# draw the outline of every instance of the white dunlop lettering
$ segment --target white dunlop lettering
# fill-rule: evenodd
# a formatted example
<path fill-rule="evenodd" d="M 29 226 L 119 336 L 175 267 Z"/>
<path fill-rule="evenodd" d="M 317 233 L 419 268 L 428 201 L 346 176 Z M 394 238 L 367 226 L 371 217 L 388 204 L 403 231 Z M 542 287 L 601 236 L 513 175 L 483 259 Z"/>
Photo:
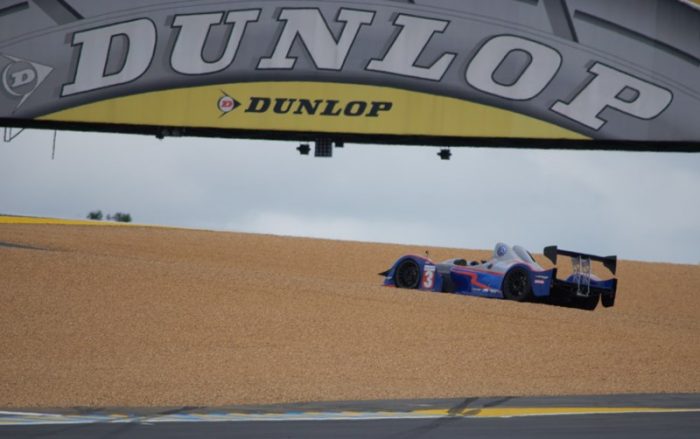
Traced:
<path fill-rule="evenodd" d="M 340 10 L 337 21 L 345 23 L 341 36 L 337 41 L 319 10 L 315 9 L 283 9 L 278 19 L 285 22 L 284 28 L 271 57 L 259 60 L 258 69 L 293 69 L 297 58 L 288 56 L 297 37 L 303 42 L 317 69 L 324 70 L 341 70 L 361 27 L 372 23 L 375 13 L 370 11 L 361 11 L 345 9 Z"/>
<path fill-rule="evenodd" d="M 473 87 L 484 92 L 511 100 L 519 101 L 532 99 L 543 91 L 555 76 L 561 66 L 562 58 L 560 54 L 553 49 L 538 43 L 515 36 L 504 35 L 493 38 L 486 43 L 473 58 L 466 71 L 466 80 Z M 499 83 L 494 79 L 494 75 L 506 58 L 515 51 L 521 51 L 527 53 L 531 58 L 530 63 L 524 68 L 515 82 L 507 85 Z"/>
<path fill-rule="evenodd" d="M 225 23 L 233 26 L 225 49 L 220 59 L 213 62 L 208 62 L 203 59 L 203 52 L 211 26 L 220 24 L 224 13 L 197 14 L 176 16 L 173 22 L 173 28 L 180 28 L 171 57 L 171 65 L 174 71 L 188 75 L 198 75 L 218 72 L 223 70 L 232 64 L 244 35 L 248 23 L 257 21 L 261 10 L 248 10 L 246 11 L 230 11 L 226 17 Z"/>
<path fill-rule="evenodd" d="M 175 15 L 170 27 L 165 27 L 163 36 L 173 37 L 172 51 L 157 62 L 169 61 L 173 72 L 185 75 L 205 75 L 222 71 L 234 64 L 241 44 L 251 44 L 246 53 L 254 57 L 252 63 L 260 70 L 293 70 L 298 59 L 290 54 L 304 49 L 317 70 L 342 71 L 363 28 L 372 25 L 377 12 L 340 8 L 334 22 L 329 23 L 318 8 L 281 8 L 276 24 L 281 30 L 263 35 L 271 40 L 243 42 L 248 26 L 260 19 L 262 9 L 239 10 Z M 131 20 L 73 33 L 71 43 L 78 56 L 72 80 L 61 88 L 62 97 L 123 85 L 137 80 L 147 72 L 154 60 L 158 36 L 155 24 L 148 17 Z M 468 87 L 511 102 L 532 100 L 548 88 L 562 66 L 562 55 L 553 48 L 539 42 L 512 35 L 494 35 L 480 47 L 467 66 L 459 86 Z M 654 119 L 666 111 L 673 99 L 673 93 L 667 89 L 591 59 L 590 74 L 577 92 L 548 100 L 550 111 L 593 130 L 602 129 L 615 114 L 646 120 Z M 399 14 L 393 20 L 395 35 L 393 41 L 361 42 L 373 45 L 357 54 L 370 59 L 364 70 L 428 81 L 442 81 L 458 54 L 436 49 L 430 51 L 431 41 L 444 38 L 451 21 Z M 393 110 L 394 102 L 354 101 L 346 103 L 336 99 L 284 98 L 252 97 L 246 112 L 342 117 L 361 117 L 376 118 Z M 25 99 L 31 94 L 20 89 L 38 86 L 53 69 L 6 56 L 12 61 L 12 69 L 6 68 L 2 75 L 2 84 L 10 95 Z M 216 46 L 221 54 L 217 60 L 204 60 L 204 50 Z M 251 55 L 250 51 L 268 45 L 274 47 L 270 56 Z M 362 73 L 347 71 L 348 76 L 355 73 L 357 82 L 363 82 Z M 379 52 L 386 43 L 389 47 L 383 55 Z M 212 32 L 213 26 L 223 26 L 215 29 L 228 32 Z M 472 47 L 464 47 L 465 54 L 471 53 Z M 209 41 L 224 34 L 220 41 Z"/>
<path fill-rule="evenodd" d="M 424 67 L 416 66 L 418 59 L 426 48 L 434 34 L 444 32 L 450 23 L 447 21 L 411 16 L 400 14 L 393 23 L 402 28 L 392 45 L 382 60 L 371 60 L 366 69 L 372 71 L 389 73 L 429 80 L 440 81 L 456 57 L 455 54 L 444 53 L 431 67 Z"/>
<path fill-rule="evenodd" d="M 652 119 L 660 115 L 670 104 L 673 98 L 672 93 L 665 89 L 609 67 L 600 63 L 596 63 L 588 70 L 596 76 L 569 104 L 559 101 L 552 106 L 551 110 L 595 130 L 602 128 L 608 122 L 599 116 L 607 108 L 613 108 L 631 116 L 646 120 Z M 630 97 L 625 97 L 625 92 L 629 92 Z"/>
<path fill-rule="evenodd" d="M 62 97 L 127 83 L 137 79 L 147 71 L 153 59 L 157 40 L 156 29 L 154 23 L 148 19 L 144 18 L 76 33 L 73 35 L 72 46 L 81 46 L 74 82 L 65 85 L 62 90 Z M 122 36 L 128 40 L 127 51 L 123 56 L 124 62 L 119 72 L 112 74 L 105 74 L 110 54 L 112 38 Z"/>

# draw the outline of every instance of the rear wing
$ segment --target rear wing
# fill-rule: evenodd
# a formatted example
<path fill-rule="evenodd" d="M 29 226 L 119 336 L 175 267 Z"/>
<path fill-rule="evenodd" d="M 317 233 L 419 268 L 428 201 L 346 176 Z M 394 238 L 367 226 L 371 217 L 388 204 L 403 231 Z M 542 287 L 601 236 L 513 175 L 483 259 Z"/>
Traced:
<path fill-rule="evenodd" d="M 587 259 L 590 261 L 596 261 L 601 262 L 606 268 L 610 270 L 612 274 L 616 274 L 617 262 L 617 256 L 599 256 L 565 250 L 561 250 L 556 246 L 549 246 L 544 249 L 543 253 L 553 264 L 557 264 L 557 255 L 567 256 L 575 258 Z"/>

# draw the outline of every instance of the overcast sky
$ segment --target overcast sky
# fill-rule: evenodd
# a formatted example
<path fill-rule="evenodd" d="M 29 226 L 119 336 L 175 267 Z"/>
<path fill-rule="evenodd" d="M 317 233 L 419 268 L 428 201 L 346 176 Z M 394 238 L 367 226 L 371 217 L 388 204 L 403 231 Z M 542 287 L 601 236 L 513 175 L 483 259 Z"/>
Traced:
<path fill-rule="evenodd" d="M 480 148 L 454 148 L 451 162 L 439 161 L 436 148 L 352 144 L 336 150 L 333 160 L 299 156 L 295 143 L 187 138 L 167 138 L 162 141 L 146 136 L 58 132 L 56 159 L 51 161 L 52 131 L 27 130 L 11 143 L 0 143 L 0 213 L 84 219 L 89 211 L 100 209 L 106 213 L 129 212 L 137 223 L 274 234 L 478 249 L 492 248 L 497 241 L 520 244 L 538 253 L 547 245 L 600 254 L 616 254 L 625 259 L 700 264 L 700 154 L 682 154 L 504 150 Z"/>

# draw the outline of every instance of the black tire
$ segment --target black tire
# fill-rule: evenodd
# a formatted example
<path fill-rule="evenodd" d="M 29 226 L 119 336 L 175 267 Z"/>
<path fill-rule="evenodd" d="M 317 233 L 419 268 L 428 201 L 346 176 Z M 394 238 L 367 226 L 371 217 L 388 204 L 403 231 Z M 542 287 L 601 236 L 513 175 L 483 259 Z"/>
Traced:
<path fill-rule="evenodd" d="M 399 288 L 414 289 L 418 288 L 421 277 L 420 268 L 417 262 L 411 259 L 406 259 L 400 263 L 396 269 L 394 277 L 396 286 Z"/>
<path fill-rule="evenodd" d="M 575 307 L 581 309 L 591 311 L 595 310 L 598 304 L 599 300 L 599 294 L 591 294 L 588 298 L 582 297 L 577 297 L 575 300 Z"/>
<path fill-rule="evenodd" d="M 527 270 L 521 267 L 516 267 L 509 271 L 506 275 L 503 282 L 503 293 L 506 299 L 520 302 L 529 301 L 532 297 L 532 291 L 529 274 Z"/>

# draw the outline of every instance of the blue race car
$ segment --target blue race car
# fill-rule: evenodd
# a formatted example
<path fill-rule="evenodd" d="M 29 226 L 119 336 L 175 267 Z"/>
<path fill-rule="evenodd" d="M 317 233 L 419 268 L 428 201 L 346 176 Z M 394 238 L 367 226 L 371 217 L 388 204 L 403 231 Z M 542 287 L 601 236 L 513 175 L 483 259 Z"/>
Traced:
<path fill-rule="evenodd" d="M 495 248 L 491 259 L 487 261 L 469 261 L 462 259 L 451 259 L 437 264 L 425 256 L 407 255 L 398 259 L 390 269 L 380 274 L 385 277 L 384 285 L 394 287 L 436 292 L 445 292 L 471 296 L 507 299 L 521 302 L 533 300 L 539 300 L 591 310 L 595 309 L 600 300 L 605 308 L 614 306 L 617 287 L 617 278 L 603 280 L 591 273 L 591 261 L 601 262 L 611 273 L 616 274 L 617 256 L 604 257 L 557 249 L 556 245 L 544 248 L 544 254 L 556 267 L 558 255 L 571 257 L 573 272 L 566 280 L 557 279 L 557 268 L 545 269 L 536 262 L 530 252 L 520 246 L 511 247 L 499 242 Z"/>

